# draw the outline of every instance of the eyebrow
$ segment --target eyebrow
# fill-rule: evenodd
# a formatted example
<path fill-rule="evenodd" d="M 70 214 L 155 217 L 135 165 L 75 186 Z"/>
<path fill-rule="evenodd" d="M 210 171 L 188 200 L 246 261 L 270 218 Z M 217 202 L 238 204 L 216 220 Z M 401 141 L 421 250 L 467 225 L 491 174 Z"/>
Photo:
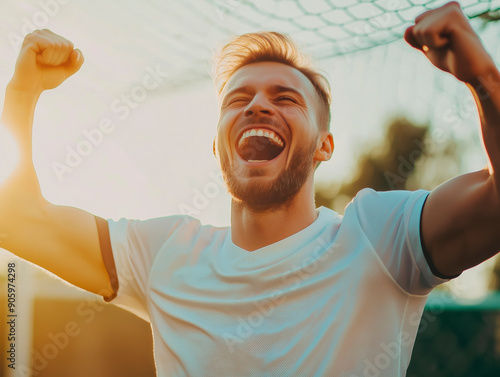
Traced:
<path fill-rule="evenodd" d="M 292 87 L 285 86 L 277 84 L 273 84 L 271 87 L 270 91 L 274 93 L 278 93 L 289 92 L 293 93 L 299 97 L 303 102 L 304 100 L 304 98 L 300 91 Z"/>
<path fill-rule="evenodd" d="M 236 88 L 225 94 L 223 98 L 224 100 L 229 97 L 235 94 L 240 93 L 246 94 L 250 94 L 252 91 L 248 85 L 247 85 L 240 87 Z"/>

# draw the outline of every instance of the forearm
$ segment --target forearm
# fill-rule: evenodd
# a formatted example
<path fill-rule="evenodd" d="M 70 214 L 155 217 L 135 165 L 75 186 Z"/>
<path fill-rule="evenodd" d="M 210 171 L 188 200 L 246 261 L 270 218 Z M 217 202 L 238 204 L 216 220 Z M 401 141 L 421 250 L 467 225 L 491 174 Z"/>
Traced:
<path fill-rule="evenodd" d="M 39 98 L 39 94 L 18 90 L 11 84 L 6 87 L 4 106 L 1 118 L 1 122 L 9 131 L 13 135 L 22 151 L 23 157 L 31 157 L 32 145 L 32 131 L 35 108 Z"/>
<path fill-rule="evenodd" d="M 491 176 L 500 190 L 500 73 L 497 68 L 493 66 L 487 72 L 471 82 L 468 85 L 475 99 L 478 108 L 481 125 L 481 133 L 483 142 L 488 158 L 488 166 Z"/>
<path fill-rule="evenodd" d="M 9 216 L 9 213 L 3 212 L 14 207 L 29 206 L 34 204 L 42 199 L 38 179 L 33 165 L 32 156 L 32 131 L 34 114 L 39 95 L 17 90 L 10 85 L 6 89 L 3 113 L 0 121 L 2 126 L 13 136 L 16 144 L 18 156 L 17 162 L 14 170 L 4 181 L 0 182 L 0 206 L 2 217 Z"/>

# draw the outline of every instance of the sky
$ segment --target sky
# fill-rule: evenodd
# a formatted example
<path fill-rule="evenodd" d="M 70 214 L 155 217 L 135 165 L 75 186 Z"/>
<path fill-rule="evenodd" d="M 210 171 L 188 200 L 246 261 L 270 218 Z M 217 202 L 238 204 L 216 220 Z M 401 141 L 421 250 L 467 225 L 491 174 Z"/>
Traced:
<path fill-rule="evenodd" d="M 57 89 L 44 93 L 37 107 L 34 130 L 34 159 L 43 194 L 53 203 L 78 207 L 105 218 L 147 218 L 184 213 L 200 218 L 202 222 L 220 226 L 230 225 L 230 199 L 221 182 L 218 165 L 211 150 L 218 116 L 216 95 L 210 77 L 209 54 L 235 30 L 246 32 L 253 29 L 231 16 L 244 6 L 243 1 L 231 0 L 211 2 L 196 0 L 185 2 L 163 1 L 32 0 L 26 1 L 2 0 L 0 7 L 0 99 L 3 103 L 3 91 L 11 76 L 22 37 L 34 28 L 47 28 L 69 39 L 83 52 L 85 63 L 80 71 Z M 416 122 L 433 121 L 433 132 L 470 141 L 470 149 L 464 151 L 462 164 L 468 171 L 484 166 L 477 135 L 477 114 L 469 109 L 470 97 L 466 89 L 444 73 L 437 72 L 421 54 L 400 39 L 388 45 L 333 58 L 324 58 L 315 62 L 330 80 L 333 89 L 332 128 L 336 147 L 331 161 L 321 165 L 316 174 L 318 182 L 341 181 L 352 174 L 358 155 L 382 138 L 385 123 L 394 116 L 403 113 Z M 282 28 L 283 24 L 263 15 L 258 25 L 261 29 Z M 460 115 L 460 123 L 449 121 L 449 113 Z M 280 2 L 292 14 L 291 2 Z M 496 31 L 492 31 L 490 46 L 494 46 Z M 497 59 L 498 51 L 492 49 L 491 54 Z M 322 1 L 310 1 L 319 6 Z"/>

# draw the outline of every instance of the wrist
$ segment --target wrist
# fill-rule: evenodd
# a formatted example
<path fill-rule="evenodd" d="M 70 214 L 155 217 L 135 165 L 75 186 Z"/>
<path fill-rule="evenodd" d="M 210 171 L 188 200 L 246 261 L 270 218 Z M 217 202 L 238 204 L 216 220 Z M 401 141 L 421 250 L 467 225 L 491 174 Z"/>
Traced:
<path fill-rule="evenodd" d="M 500 91 L 500 73 L 498 69 L 493 62 L 484 70 L 483 69 L 483 73 L 475 77 L 467 83 L 470 88 L 475 91 L 480 98 L 478 99 L 484 99 L 481 97 L 488 97 L 494 93 Z"/>
<path fill-rule="evenodd" d="M 17 88 L 16 86 L 9 83 L 6 88 L 3 110 L 2 112 L 0 121 L 16 135 L 21 135 L 23 138 L 30 134 L 35 110 L 40 94 L 32 91 L 28 91 Z"/>
<path fill-rule="evenodd" d="M 26 103 L 31 103 L 36 104 L 42 92 L 35 89 L 34 88 L 30 89 L 23 88 L 18 86 L 15 82 L 11 80 L 6 86 L 5 97 L 7 98 L 11 98 L 19 102 Z"/>

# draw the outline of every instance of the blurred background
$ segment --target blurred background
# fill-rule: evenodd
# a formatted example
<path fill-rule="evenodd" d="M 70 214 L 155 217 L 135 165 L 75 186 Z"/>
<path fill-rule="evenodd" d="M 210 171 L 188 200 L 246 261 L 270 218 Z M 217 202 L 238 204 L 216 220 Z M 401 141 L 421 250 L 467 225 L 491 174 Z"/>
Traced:
<path fill-rule="evenodd" d="M 48 28 L 72 41 L 83 52 L 86 61 L 80 72 L 54 91 L 44 93 L 37 108 L 34 132 L 34 158 L 44 196 L 54 203 L 75 206 L 105 218 L 148 218 L 174 214 L 188 214 L 215 225 L 229 225 L 230 200 L 218 177 L 219 170 L 211 149 L 217 123 L 217 100 L 211 80 L 210 60 L 213 52 L 233 35 L 254 31 L 274 30 L 290 34 L 330 80 L 333 89 L 332 126 L 336 147 L 332 160 L 317 169 L 316 203 L 342 212 L 355 193 L 366 186 L 379 190 L 433 188 L 453 176 L 483 168 L 486 162 L 478 131 L 478 117 L 472 96 L 466 87 L 447 74 L 436 70 L 421 53 L 409 47 L 402 39 L 403 32 L 421 12 L 443 5 L 446 1 L 402 0 L 281 0 L 265 1 L 225 0 L 147 1 L 3 0 L 0 6 L 0 101 L 11 75 L 24 35 L 36 29 Z M 155 376 L 150 324 L 76 288 L 0 249 L 0 354 L 7 354 L 6 301 L 7 263 L 16 263 L 18 332 L 16 371 L 9 370 L 5 356 L 0 359 L 0 376 Z M 433 291 L 421 322 L 408 376 L 498 376 L 500 372 L 500 259 L 494 258 Z M 459 1 L 495 61 L 500 62 L 499 35 L 500 1 Z M 15 150 L 4 133 L 0 134 L 0 185 L 14 163 Z M 108 124 L 107 133 L 95 131 Z"/>

